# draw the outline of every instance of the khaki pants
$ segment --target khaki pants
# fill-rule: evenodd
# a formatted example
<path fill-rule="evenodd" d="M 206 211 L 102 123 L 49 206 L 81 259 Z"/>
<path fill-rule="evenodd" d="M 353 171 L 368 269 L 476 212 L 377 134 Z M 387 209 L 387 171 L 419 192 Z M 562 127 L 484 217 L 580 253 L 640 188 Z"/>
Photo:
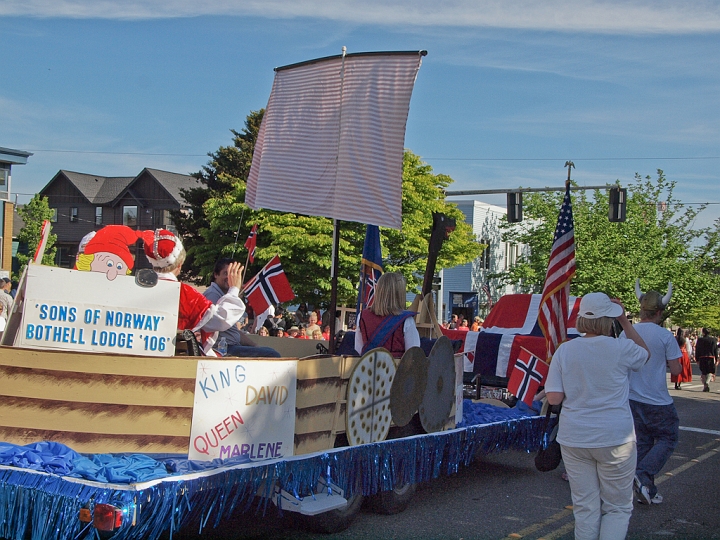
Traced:
<path fill-rule="evenodd" d="M 580 448 L 561 445 L 563 460 L 568 475 L 572 496 L 575 521 L 575 540 L 620 540 L 625 539 L 633 507 L 633 485 L 637 455 L 635 442 L 629 442 L 618 446 L 598 448 Z"/>

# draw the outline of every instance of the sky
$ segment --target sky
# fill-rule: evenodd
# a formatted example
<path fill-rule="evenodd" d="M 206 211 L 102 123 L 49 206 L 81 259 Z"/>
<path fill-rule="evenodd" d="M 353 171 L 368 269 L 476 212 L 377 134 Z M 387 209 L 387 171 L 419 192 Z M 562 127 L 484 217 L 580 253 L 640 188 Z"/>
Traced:
<path fill-rule="evenodd" d="M 613 0 L 601 1 L 543 0 L 408 0 L 388 1 L 252 0 L 0 0 L 0 146 L 34 152 L 27 165 L 12 167 L 12 190 L 24 204 L 61 169 L 105 176 L 134 176 L 147 167 L 182 173 L 197 172 L 208 160 L 207 153 L 232 143 L 231 129 L 241 130 L 248 112 L 266 107 L 276 67 L 347 51 L 427 50 L 411 100 L 405 144 L 435 170 L 453 177 L 452 190 L 563 186 L 566 160 L 574 161 L 573 179 L 580 185 L 629 184 L 636 173 L 654 176 L 659 168 L 677 185 L 674 197 L 687 204 L 711 203 L 695 222 L 697 227 L 710 226 L 720 215 L 720 0 Z M 504 195 L 486 195 L 478 199 L 505 207 Z"/>

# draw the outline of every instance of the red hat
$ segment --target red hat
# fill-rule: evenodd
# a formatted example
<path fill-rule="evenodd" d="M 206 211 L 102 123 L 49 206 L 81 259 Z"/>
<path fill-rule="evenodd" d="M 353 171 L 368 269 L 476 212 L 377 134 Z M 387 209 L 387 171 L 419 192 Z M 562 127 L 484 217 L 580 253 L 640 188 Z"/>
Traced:
<path fill-rule="evenodd" d="M 140 232 L 123 225 L 108 225 L 99 230 L 87 243 L 84 249 L 84 254 L 94 254 L 100 252 L 106 252 L 114 254 L 120 257 L 125 263 L 128 269 L 132 269 L 134 265 L 134 260 L 129 250 L 129 246 L 134 244 L 141 236 Z"/>
<path fill-rule="evenodd" d="M 154 268 L 164 268 L 172 265 L 176 263 L 180 254 L 183 250 L 183 246 L 181 240 L 168 230 L 162 229 L 157 229 L 154 231 L 147 230 L 142 232 L 142 236 L 144 243 L 144 252 Z"/>

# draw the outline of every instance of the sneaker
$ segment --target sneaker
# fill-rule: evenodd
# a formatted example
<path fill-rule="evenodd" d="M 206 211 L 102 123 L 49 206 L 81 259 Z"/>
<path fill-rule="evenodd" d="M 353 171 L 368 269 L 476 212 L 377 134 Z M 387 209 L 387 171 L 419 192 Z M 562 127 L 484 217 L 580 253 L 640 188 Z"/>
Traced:
<path fill-rule="evenodd" d="M 654 504 L 660 504 L 663 502 L 663 498 L 658 492 L 652 499 L 649 494 L 649 486 L 641 486 L 639 493 L 638 503 L 651 505 Z"/>
<path fill-rule="evenodd" d="M 634 490 L 639 496 L 642 487 L 643 487 L 641 482 L 638 476 L 636 474 L 634 477 Z"/>
<path fill-rule="evenodd" d="M 706 384 L 703 389 L 703 392 L 710 392 L 710 390 L 709 385 Z"/>

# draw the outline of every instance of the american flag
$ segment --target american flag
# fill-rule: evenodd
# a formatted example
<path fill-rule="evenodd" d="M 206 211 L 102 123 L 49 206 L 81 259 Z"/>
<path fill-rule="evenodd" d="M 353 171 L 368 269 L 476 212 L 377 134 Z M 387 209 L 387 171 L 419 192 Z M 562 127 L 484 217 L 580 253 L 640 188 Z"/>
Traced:
<path fill-rule="evenodd" d="M 488 310 L 493 308 L 494 303 L 493 298 L 492 298 L 490 286 L 489 282 L 484 282 L 482 286 L 481 285 L 481 290 L 486 294 L 487 298 L 487 304 Z"/>
<path fill-rule="evenodd" d="M 567 339 L 568 304 L 570 283 L 576 272 L 576 267 L 574 233 L 574 228 L 569 181 L 566 186 L 566 191 L 559 215 L 554 237 L 539 310 L 538 323 L 545 337 L 546 345 L 546 356 L 548 363 L 559 345 Z"/>
<path fill-rule="evenodd" d="M 257 229 L 258 225 L 256 223 L 252 228 L 246 241 L 244 245 L 248 251 L 248 259 L 250 263 L 254 262 L 255 253 L 256 249 L 257 233 Z"/>
<path fill-rule="evenodd" d="M 291 300 L 295 297 L 286 275 L 283 271 L 279 257 L 276 255 L 259 273 L 244 285 L 243 290 L 248 302 L 255 313 L 262 313 L 271 306 Z"/>

